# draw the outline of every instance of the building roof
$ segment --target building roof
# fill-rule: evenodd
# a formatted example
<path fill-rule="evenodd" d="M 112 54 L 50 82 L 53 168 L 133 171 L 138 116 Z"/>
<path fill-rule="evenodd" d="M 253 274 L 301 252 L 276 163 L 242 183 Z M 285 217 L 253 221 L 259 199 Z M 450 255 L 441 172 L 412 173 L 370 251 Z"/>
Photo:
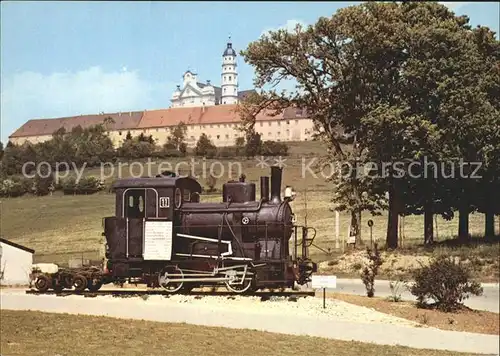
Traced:
<path fill-rule="evenodd" d="M 9 138 L 19 137 L 51 135 L 60 128 L 64 127 L 68 132 L 80 124 L 83 128 L 102 123 L 106 117 L 111 117 L 115 122 L 107 126 L 108 130 L 125 130 L 144 129 L 158 127 L 174 126 L 178 124 L 182 121 L 186 124 L 199 124 L 238 123 L 240 120 L 236 104 L 229 105 L 220 105 L 200 107 L 183 107 L 155 110 L 116 113 L 95 115 L 87 115 L 50 119 L 42 119 L 30 120 L 13 133 Z M 280 115 L 272 116 L 270 111 L 266 111 L 259 114 L 256 119 L 258 121 L 265 121 L 285 119 L 292 119 L 307 118 L 307 113 L 305 109 L 287 108 Z M 239 97 L 243 98 L 254 90 L 246 90 L 238 93 Z M 216 94 L 216 100 L 220 98 L 220 88 L 214 87 Z M 219 94 L 216 93 L 218 88 Z"/>
<path fill-rule="evenodd" d="M 11 246 L 25 251 L 30 253 L 34 254 L 35 250 L 29 248 L 18 244 L 5 239 L 0 237 L 0 242 L 4 243 Z"/>
<path fill-rule="evenodd" d="M 144 129 L 156 127 L 174 126 L 182 122 L 186 124 L 207 124 L 230 123 L 237 123 L 241 120 L 235 103 L 230 105 L 219 105 L 203 107 L 181 107 L 157 110 L 146 111 L 137 127 L 139 129 Z M 256 120 L 261 121 L 302 118 L 306 115 L 301 109 L 287 108 L 280 115 L 272 116 L 272 111 L 264 111 L 257 115 Z"/>
<path fill-rule="evenodd" d="M 238 99 L 240 100 L 244 100 L 248 95 L 252 93 L 256 93 L 256 91 L 255 89 L 251 89 L 249 90 L 239 91 L 238 94 Z"/>
<path fill-rule="evenodd" d="M 83 128 L 89 127 L 98 124 L 103 123 L 106 118 L 111 117 L 115 121 L 106 127 L 110 130 L 117 130 L 134 129 L 140 121 L 143 115 L 143 111 L 138 111 L 136 112 L 127 112 L 109 113 L 94 115 L 84 115 L 69 117 L 50 119 L 36 119 L 30 120 L 23 125 L 11 135 L 8 137 L 23 137 L 30 136 L 51 135 L 60 128 L 65 128 L 66 131 L 70 131 L 75 127 L 80 125 Z"/>

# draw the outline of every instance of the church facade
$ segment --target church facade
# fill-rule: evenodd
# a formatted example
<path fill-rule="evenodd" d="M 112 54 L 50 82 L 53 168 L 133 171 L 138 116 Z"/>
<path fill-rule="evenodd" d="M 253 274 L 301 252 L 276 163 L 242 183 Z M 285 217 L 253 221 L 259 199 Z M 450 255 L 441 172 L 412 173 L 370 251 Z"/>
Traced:
<path fill-rule="evenodd" d="M 180 107 L 194 107 L 236 104 L 254 90 L 239 91 L 238 85 L 237 54 L 232 45 L 231 39 L 229 40 L 222 55 L 221 86 L 215 86 L 209 81 L 202 83 L 198 81 L 197 74 L 189 70 L 184 73 L 182 86 L 178 85 L 172 96 L 171 100 L 173 108 Z"/>

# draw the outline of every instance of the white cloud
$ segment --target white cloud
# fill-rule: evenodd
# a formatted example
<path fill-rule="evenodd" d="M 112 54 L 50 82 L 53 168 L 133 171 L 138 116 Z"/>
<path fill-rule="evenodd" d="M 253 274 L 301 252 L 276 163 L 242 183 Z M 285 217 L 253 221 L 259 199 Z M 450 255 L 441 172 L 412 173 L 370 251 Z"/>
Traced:
<path fill-rule="evenodd" d="M 266 35 L 270 31 L 277 31 L 281 29 L 285 29 L 288 32 L 294 32 L 297 25 L 299 24 L 303 27 L 305 28 L 307 26 L 306 23 L 300 20 L 293 19 L 289 19 L 284 25 L 277 27 L 279 28 L 269 28 L 263 31 L 262 30 L 261 36 Z"/>
<path fill-rule="evenodd" d="M 23 72 L 2 80 L 1 106 L 1 138 L 3 142 L 15 130 L 30 119 L 59 117 L 83 114 L 92 114 L 102 112 L 111 112 L 150 109 L 154 107 L 155 97 L 161 99 L 160 107 L 168 107 L 170 103 L 168 94 L 170 89 L 175 87 L 174 83 L 151 83 L 141 78 L 137 72 L 123 67 L 121 71 L 111 72 L 105 72 L 99 67 L 93 67 L 77 72 L 55 73 L 48 75 L 32 72 Z"/>
<path fill-rule="evenodd" d="M 454 11 L 458 11 L 461 7 L 470 3 L 472 2 L 446 2 L 442 1 L 444 2 L 438 2 L 441 4 L 447 6 L 450 10 Z"/>

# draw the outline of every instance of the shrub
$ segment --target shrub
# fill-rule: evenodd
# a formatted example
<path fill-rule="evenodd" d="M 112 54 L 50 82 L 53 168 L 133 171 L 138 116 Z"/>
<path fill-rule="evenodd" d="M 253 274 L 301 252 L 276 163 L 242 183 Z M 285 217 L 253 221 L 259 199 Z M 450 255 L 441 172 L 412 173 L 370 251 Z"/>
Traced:
<path fill-rule="evenodd" d="M 238 157 L 240 148 L 236 147 L 222 147 L 218 149 L 217 157 L 222 158 L 231 158 Z"/>
<path fill-rule="evenodd" d="M 401 295 L 402 289 L 406 289 L 407 287 L 407 281 L 401 278 L 394 280 L 391 278 L 389 282 L 389 287 L 391 292 L 391 296 L 388 297 L 389 301 L 396 302 L 400 302 L 402 299 Z"/>
<path fill-rule="evenodd" d="M 215 186 L 217 182 L 217 181 L 216 177 L 212 174 L 211 174 L 207 177 L 206 182 L 206 183 L 208 187 L 207 192 L 213 192 L 217 189 L 215 189 Z"/>
<path fill-rule="evenodd" d="M 7 197 L 18 197 L 30 192 L 33 184 L 31 180 L 25 178 L 21 178 L 14 176 L 5 179 L 0 182 L 0 196 Z"/>
<path fill-rule="evenodd" d="M 170 146 L 164 145 L 161 150 L 156 150 L 158 151 L 153 152 L 152 156 L 156 158 L 160 158 L 179 157 L 183 157 L 184 155 L 183 153 L 175 148 L 171 148 Z"/>
<path fill-rule="evenodd" d="M 270 141 L 264 141 L 262 145 L 260 150 L 260 154 L 263 156 L 287 156 L 288 154 L 288 146 L 285 144 L 280 142 Z"/>
<path fill-rule="evenodd" d="M 446 256 L 440 256 L 428 265 L 412 271 L 412 276 L 415 282 L 410 288 L 410 292 L 416 297 L 420 307 L 428 306 L 429 299 L 434 301 L 434 306 L 443 311 L 448 312 L 453 311 L 459 308 L 464 300 L 470 295 L 474 295 L 478 296 L 482 294 L 483 290 L 480 284 L 475 281 L 471 281 L 471 271 L 460 262 L 456 263 Z"/>
<path fill-rule="evenodd" d="M 101 189 L 101 185 L 99 179 L 91 176 L 89 177 L 82 177 L 79 181 L 76 186 L 76 190 L 77 194 L 91 194 L 95 193 Z"/>
<path fill-rule="evenodd" d="M 383 261 L 380 255 L 380 253 L 376 242 L 374 245 L 373 251 L 368 247 L 366 251 L 367 257 L 369 261 L 368 265 L 364 267 L 361 276 L 362 282 L 364 283 L 367 293 L 367 297 L 373 297 L 375 291 L 374 286 L 375 278 L 378 273 L 379 267 L 382 265 Z"/>
<path fill-rule="evenodd" d="M 75 177 L 68 177 L 63 180 L 61 185 L 63 190 L 64 194 L 92 194 L 98 191 L 107 188 L 96 178 L 91 176 L 89 177 L 82 177 L 77 183 Z"/>
<path fill-rule="evenodd" d="M 54 178 L 52 173 L 50 173 L 46 167 L 43 167 L 40 172 L 35 175 L 34 180 L 32 186 L 32 191 L 34 195 L 42 196 L 47 195 L 54 190 Z"/>
<path fill-rule="evenodd" d="M 75 177 L 71 176 L 70 177 L 64 178 L 61 182 L 61 186 L 64 194 L 75 194 L 76 192 L 76 181 Z"/>

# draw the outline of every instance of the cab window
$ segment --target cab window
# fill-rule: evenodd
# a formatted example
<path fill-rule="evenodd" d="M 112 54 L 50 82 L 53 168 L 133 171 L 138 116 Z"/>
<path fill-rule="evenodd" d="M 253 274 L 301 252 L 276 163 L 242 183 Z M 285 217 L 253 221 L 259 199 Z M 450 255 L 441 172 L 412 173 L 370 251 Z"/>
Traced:
<path fill-rule="evenodd" d="M 133 218 L 145 218 L 145 190 L 130 190 L 125 193 L 126 195 L 124 201 L 125 206 L 124 207 L 124 217 Z"/>

